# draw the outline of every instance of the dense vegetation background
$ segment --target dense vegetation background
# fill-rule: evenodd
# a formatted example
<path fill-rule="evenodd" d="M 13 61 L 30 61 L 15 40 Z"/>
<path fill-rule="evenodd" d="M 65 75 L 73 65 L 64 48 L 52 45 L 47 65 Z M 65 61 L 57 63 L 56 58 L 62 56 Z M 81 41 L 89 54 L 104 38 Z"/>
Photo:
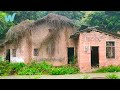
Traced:
<path fill-rule="evenodd" d="M 115 32 L 120 31 L 120 11 L 0 11 L 0 39 L 4 39 L 5 37 L 6 32 L 8 31 L 10 27 L 15 25 L 21 22 L 22 21 L 27 19 L 32 20 L 37 20 L 41 18 L 49 13 L 54 13 L 62 15 L 67 17 L 73 20 L 74 22 L 77 26 L 81 26 L 82 24 L 86 24 L 92 26 L 100 26 L 104 28 L 106 30 L 107 30 Z M 6 22 L 4 16 L 7 15 L 12 15 L 13 13 L 17 13 L 16 14 L 15 18 L 13 22 Z"/>

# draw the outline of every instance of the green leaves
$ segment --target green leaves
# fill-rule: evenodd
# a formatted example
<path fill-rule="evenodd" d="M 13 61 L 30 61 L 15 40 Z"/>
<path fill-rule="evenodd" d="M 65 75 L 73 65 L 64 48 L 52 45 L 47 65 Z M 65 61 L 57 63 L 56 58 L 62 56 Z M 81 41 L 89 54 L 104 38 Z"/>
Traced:
<path fill-rule="evenodd" d="M 112 72 L 120 72 L 120 66 L 116 66 L 110 65 L 111 66 L 103 67 L 94 72 L 99 72 L 97 73 L 101 72 L 99 73 Z"/>
<path fill-rule="evenodd" d="M 101 11 L 97 12 L 99 11 L 96 12 L 88 17 L 86 18 L 90 18 L 90 17 L 93 19 L 89 19 L 87 22 L 92 26 L 99 26 L 103 25 L 105 30 L 109 30 L 115 32 L 119 30 L 120 30 L 120 11 L 105 11 L 99 12 Z"/>

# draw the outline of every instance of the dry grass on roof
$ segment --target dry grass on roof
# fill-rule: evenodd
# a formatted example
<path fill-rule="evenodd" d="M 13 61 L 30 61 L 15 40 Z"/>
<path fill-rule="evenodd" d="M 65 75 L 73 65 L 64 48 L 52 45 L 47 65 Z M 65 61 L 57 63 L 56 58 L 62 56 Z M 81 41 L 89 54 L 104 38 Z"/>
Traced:
<path fill-rule="evenodd" d="M 53 27 L 61 29 L 59 28 L 62 28 L 64 26 L 74 26 L 73 21 L 64 16 L 51 13 L 49 14 L 46 16 L 45 16 L 39 20 L 38 20 L 35 22 L 34 23 L 35 26 L 42 24 L 46 24 L 45 23 Z"/>
<path fill-rule="evenodd" d="M 17 25 L 14 26 L 10 28 L 6 34 L 6 41 L 14 41 L 12 40 L 16 41 L 17 40 L 18 42 L 19 38 L 23 37 L 27 34 L 30 34 L 28 33 L 29 31 L 29 27 L 33 21 L 28 20 L 24 20 L 26 21 L 23 21 Z"/>

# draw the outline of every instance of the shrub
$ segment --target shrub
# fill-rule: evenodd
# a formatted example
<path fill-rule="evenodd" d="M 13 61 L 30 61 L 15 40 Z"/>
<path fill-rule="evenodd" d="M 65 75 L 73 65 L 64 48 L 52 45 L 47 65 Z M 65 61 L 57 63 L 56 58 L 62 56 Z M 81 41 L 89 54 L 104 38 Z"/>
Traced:
<path fill-rule="evenodd" d="M 24 63 L 10 63 L 11 68 L 11 72 L 9 73 L 14 74 L 18 74 L 18 71 L 22 68 L 26 66 Z"/>
<path fill-rule="evenodd" d="M 0 75 L 9 75 L 10 69 L 11 71 L 11 66 L 10 68 L 9 63 L 8 61 L 0 61 Z"/>
<path fill-rule="evenodd" d="M 39 71 L 39 70 L 35 68 L 25 68 L 27 67 L 24 68 L 17 73 L 20 75 L 38 75 L 42 73 L 40 72 Z"/>
<path fill-rule="evenodd" d="M 59 75 L 70 74 L 74 74 L 79 72 L 79 69 L 75 67 L 69 67 L 71 66 L 68 67 L 64 66 L 62 67 L 56 67 L 52 68 L 49 72 L 49 74 L 54 75 Z"/>
<path fill-rule="evenodd" d="M 120 66 L 113 66 L 111 65 L 107 67 L 103 67 L 95 71 L 96 72 L 103 72 L 101 73 L 110 72 L 120 72 Z"/>
<path fill-rule="evenodd" d="M 51 65 L 45 62 L 46 61 L 39 63 L 33 62 L 30 64 L 25 65 L 24 63 L 10 63 L 7 61 L 1 61 L 0 64 L 0 75 L 12 75 L 16 74 L 21 75 L 33 75 L 46 74 L 57 75 L 70 74 L 74 74 L 79 72 L 79 68 L 72 66 L 73 65 L 68 66 L 54 67 Z"/>
<path fill-rule="evenodd" d="M 1 61 L 0 64 L 0 75 L 10 75 L 17 74 L 17 73 L 21 68 L 25 66 L 25 64 L 23 63 L 10 63 L 7 61 Z"/>
<path fill-rule="evenodd" d="M 105 78 L 110 79 L 119 79 L 119 76 L 115 74 L 109 74 L 105 76 L 107 77 Z"/>
<path fill-rule="evenodd" d="M 21 75 L 35 75 L 43 73 L 44 74 L 48 74 L 49 71 L 52 66 L 52 65 L 49 64 L 45 62 L 38 63 L 34 62 L 32 62 L 32 63 L 28 65 L 20 70 L 19 70 L 18 74 Z"/>
<path fill-rule="evenodd" d="M 3 61 L 4 60 L 2 56 L 0 56 L 0 61 Z"/>

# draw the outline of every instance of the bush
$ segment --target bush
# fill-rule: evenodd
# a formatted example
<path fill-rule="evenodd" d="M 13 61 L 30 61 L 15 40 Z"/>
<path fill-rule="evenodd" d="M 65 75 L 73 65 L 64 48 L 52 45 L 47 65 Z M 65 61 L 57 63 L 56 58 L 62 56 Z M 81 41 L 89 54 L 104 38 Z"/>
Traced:
<path fill-rule="evenodd" d="M 102 73 L 109 72 L 120 72 L 120 66 L 113 66 L 111 65 L 107 67 L 103 67 L 95 71 L 96 72 L 100 73 L 99 72 L 101 73 L 102 71 Z"/>
<path fill-rule="evenodd" d="M 70 74 L 74 74 L 79 72 L 79 69 L 75 67 L 69 67 L 71 66 L 66 67 L 62 66 L 64 67 L 57 67 L 51 68 L 51 71 L 50 69 L 49 74 L 54 75 L 59 75 Z"/>
<path fill-rule="evenodd" d="M 0 61 L 0 75 L 9 75 L 10 69 L 11 71 L 11 66 L 10 68 L 9 63 L 8 61 Z"/>
<path fill-rule="evenodd" d="M 2 56 L 0 56 L 0 61 L 3 61 L 4 60 Z"/>
<path fill-rule="evenodd" d="M 17 73 L 20 75 L 38 75 L 42 73 L 40 72 L 39 71 L 39 70 L 35 68 L 23 68 L 22 70 Z"/>
<path fill-rule="evenodd" d="M 11 68 L 11 72 L 9 73 L 14 74 L 18 74 L 18 71 L 22 68 L 26 66 L 24 63 L 10 63 Z"/>
<path fill-rule="evenodd" d="M 70 74 L 74 74 L 79 72 L 79 68 L 72 66 L 66 66 L 58 67 L 54 67 L 51 65 L 45 62 L 46 61 L 39 63 L 33 62 L 33 63 L 25 65 L 24 63 L 10 63 L 7 61 L 1 61 L 0 64 L 0 75 L 16 75 L 14 74 L 21 75 L 33 75 L 46 74 L 57 75 Z"/>
<path fill-rule="evenodd" d="M 39 63 L 34 62 L 30 64 L 20 70 L 19 70 L 18 74 L 21 75 L 33 75 L 42 74 L 40 73 L 44 74 L 48 74 L 48 73 L 50 69 L 51 67 L 52 69 L 52 65 L 49 64 L 45 62 Z"/>
<path fill-rule="evenodd" d="M 119 76 L 115 74 L 109 74 L 105 76 L 107 77 L 105 78 L 110 79 L 119 79 Z"/>
<path fill-rule="evenodd" d="M 7 61 L 1 61 L 0 64 L 0 75 L 12 75 L 17 74 L 17 73 L 21 68 L 25 66 L 25 64 L 23 63 L 10 63 Z"/>

